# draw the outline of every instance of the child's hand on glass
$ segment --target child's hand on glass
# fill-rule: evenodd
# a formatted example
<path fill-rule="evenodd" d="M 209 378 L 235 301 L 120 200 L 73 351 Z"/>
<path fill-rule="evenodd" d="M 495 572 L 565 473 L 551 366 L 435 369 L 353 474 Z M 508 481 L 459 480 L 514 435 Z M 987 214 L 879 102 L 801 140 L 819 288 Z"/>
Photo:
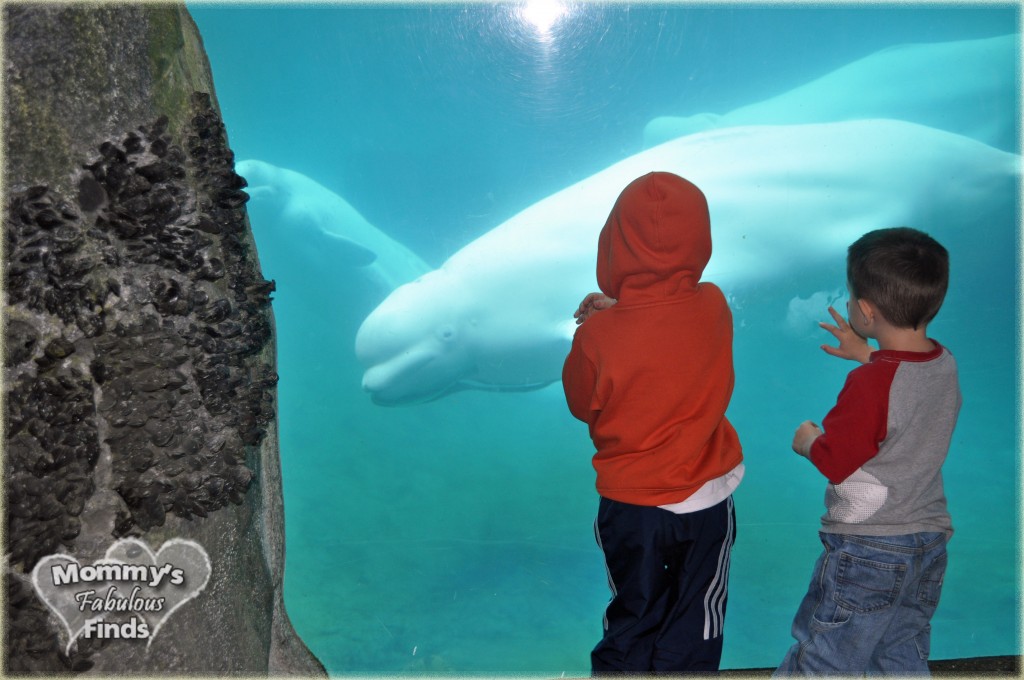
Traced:
<path fill-rule="evenodd" d="M 866 339 L 856 333 L 844 317 L 831 306 L 827 309 L 835 321 L 836 325 L 820 322 L 819 326 L 833 335 L 839 342 L 839 346 L 822 345 L 821 349 L 833 356 L 865 363 L 869 361 L 872 350 Z"/>
<path fill-rule="evenodd" d="M 580 304 L 574 315 L 577 325 L 581 324 L 594 313 L 608 308 L 615 304 L 617 300 L 598 292 L 594 292 L 587 295 Z"/>

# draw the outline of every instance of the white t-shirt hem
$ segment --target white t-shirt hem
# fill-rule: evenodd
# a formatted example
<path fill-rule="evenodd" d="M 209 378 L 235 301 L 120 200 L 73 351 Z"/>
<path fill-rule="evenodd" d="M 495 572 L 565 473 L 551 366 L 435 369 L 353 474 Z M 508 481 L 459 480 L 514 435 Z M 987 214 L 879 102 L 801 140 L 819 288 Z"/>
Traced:
<path fill-rule="evenodd" d="M 745 469 L 744 464 L 740 463 L 730 471 L 720 477 L 707 481 L 693 494 L 681 502 L 657 506 L 663 509 L 679 514 L 691 513 L 712 507 L 723 501 L 730 496 L 739 485 L 744 475 Z"/>

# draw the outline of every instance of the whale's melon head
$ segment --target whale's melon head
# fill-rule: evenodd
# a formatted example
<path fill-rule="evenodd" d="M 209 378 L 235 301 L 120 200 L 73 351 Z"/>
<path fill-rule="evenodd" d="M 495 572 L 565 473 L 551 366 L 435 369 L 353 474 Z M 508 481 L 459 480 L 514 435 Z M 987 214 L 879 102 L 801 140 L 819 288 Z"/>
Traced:
<path fill-rule="evenodd" d="M 461 388 L 459 382 L 474 372 L 473 360 L 462 331 L 465 314 L 462 308 L 460 292 L 451 287 L 444 271 L 436 270 L 397 288 L 364 320 L 356 335 L 355 348 L 357 357 L 364 366 L 363 387 L 377 404 L 394 405 L 428 401 Z"/>

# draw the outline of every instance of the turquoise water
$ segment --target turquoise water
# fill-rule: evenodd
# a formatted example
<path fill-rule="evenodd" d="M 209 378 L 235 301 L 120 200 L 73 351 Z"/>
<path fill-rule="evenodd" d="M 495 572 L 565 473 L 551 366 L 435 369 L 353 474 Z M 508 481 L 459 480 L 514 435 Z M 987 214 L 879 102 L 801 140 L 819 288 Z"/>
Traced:
<path fill-rule="evenodd" d="M 1015 6 L 823 8 L 793 6 L 577 5 L 546 34 L 505 5 L 418 5 L 219 6 L 190 3 L 208 52 L 230 141 L 238 159 L 256 159 L 301 173 L 345 200 L 380 231 L 414 251 L 430 268 L 526 207 L 643 149 L 645 125 L 656 117 L 726 112 L 773 97 L 891 45 L 993 37 L 1019 31 Z M 286 602 L 295 627 L 332 674 L 586 674 L 608 595 L 602 560 L 591 535 L 596 502 L 586 427 L 569 416 L 558 384 L 528 392 L 463 391 L 426 403 L 392 407 L 376 405 L 361 388 L 363 370 L 353 351 L 356 330 L 388 292 L 319 240 L 308 213 L 281 213 L 255 192 L 249 210 L 265 275 L 278 281 L 274 307 L 279 341 L 279 406 L 287 533 Z M 774 666 L 790 644 L 789 626 L 816 557 L 824 480 L 788 448 L 797 423 L 825 415 L 851 365 L 825 356 L 817 347 L 828 339 L 813 325 L 843 286 L 843 254 L 831 253 L 811 268 L 781 248 L 769 254 L 781 270 L 765 284 L 733 294 L 737 387 L 729 414 L 744 444 L 748 475 L 736 494 L 738 537 L 734 552 L 723 667 Z M 956 528 L 946 585 L 933 626 L 933 659 L 1019 653 L 1018 390 L 1017 205 L 1006 199 L 1009 209 L 939 236 L 953 252 L 954 285 L 930 333 L 954 351 L 961 368 L 964 405 L 946 470 L 947 493 Z M 980 121 L 1016 120 L 1017 90 L 997 102 L 962 101 L 963 110 Z M 947 84 L 990 76 L 990 69 L 967 62 L 964 74 L 935 74 Z M 985 140 L 1003 150 L 1020 152 L 1014 133 Z"/>

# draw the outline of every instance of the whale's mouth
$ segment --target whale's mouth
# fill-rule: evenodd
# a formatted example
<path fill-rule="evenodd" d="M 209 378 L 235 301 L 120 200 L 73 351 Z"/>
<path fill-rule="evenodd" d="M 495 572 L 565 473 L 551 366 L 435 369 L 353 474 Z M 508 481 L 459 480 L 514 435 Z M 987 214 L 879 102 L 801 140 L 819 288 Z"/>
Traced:
<path fill-rule="evenodd" d="M 422 352 L 408 352 L 390 360 L 375 364 L 364 372 L 362 383 L 363 390 L 375 395 L 382 395 L 394 391 L 397 386 L 407 381 L 408 376 L 421 370 L 430 363 L 432 357 Z"/>
<path fill-rule="evenodd" d="M 465 373 L 451 373 L 439 364 L 437 355 L 429 351 L 408 351 L 390 359 L 373 365 L 364 372 L 362 383 L 363 390 L 368 393 L 375 404 L 386 406 L 407 405 L 432 401 L 460 389 L 459 382 Z"/>

